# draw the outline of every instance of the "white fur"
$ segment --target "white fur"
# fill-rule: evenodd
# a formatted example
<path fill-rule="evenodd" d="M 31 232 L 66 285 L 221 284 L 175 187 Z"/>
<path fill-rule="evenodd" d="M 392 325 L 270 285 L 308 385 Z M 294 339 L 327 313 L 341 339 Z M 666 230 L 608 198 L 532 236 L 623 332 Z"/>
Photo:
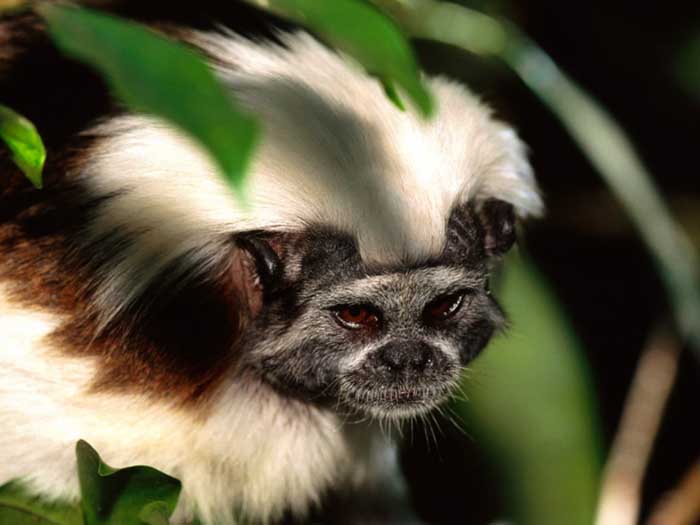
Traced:
<path fill-rule="evenodd" d="M 0 484 L 19 477 L 38 493 L 72 501 L 79 497 L 74 450 L 77 440 L 86 439 L 100 452 L 105 462 L 117 468 L 146 463 L 182 480 L 184 489 L 173 523 L 182 523 L 198 512 L 206 524 L 233 524 L 236 512 L 250 513 L 260 524 L 278 516 L 286 507 L 302 513 L 330 486 L 339 484 L 357 485 L 379 477 L 374 468 L 388 445 L 381 436 L 365 427 L 344 427 L 337 417 L 296 402 L 263 401 L 273 394 L 264 387 L 229 383 L 212 408 L 201 416 L 161 404 L 155 404 L 136 396 L 86 393 L 95 370 L 91 360 L 57 357 L 43 339 L 61 320 L 46 314 L 21 310 L 8 303 L 0 292 Z"/>
<path fill-rule="evenodd" d="M 125 116 L 108 121 L 93 131 L 102 136 L 83 172 L 73 174 L 94 197 L 116 194 L 85 229 L 85 242 L 115 231 L 130 233 L 135 240 L 99 278 L 99 307 L 112 315 L 131 301 L 166 264 L 184 254 L 202 266 L 215 263 L 219 247 L 229 233 L 251 229 L 296 229 L 310 223 L 330 224 L 356 235 L 365 261 L 391 262 L 423 259 L 442 249 L 446 219 L 453 204 L 492 197 L 512 202 L 521 216 L 539 213 L 541 204 L 522 145 L 511 129 L 491 118 L 490 111 L 463 87 L 443 79 L 428 80 L 438 105 L 437 116 L 427 122 L 411 110 L 402 113 L 388 101 L 378 83 L 352 63 L 331 52 L 303 33 L 284 36 L 287 49 L 219 34 L 199 35 L 199 42 L 231 66 L 219 69 L 220 76 L 233 88 L 242 104 L 261 119 L 264 139 L 256 153 L 246 186 L 248 207 L 240 206 L 203 150 L 159 120 L 143 116 Z M 344 425 L 336 417 L 296 403 L 260 402 L 269 393 L 249 383 L 226 385 L 202 417 L 134 396 L 86 393 L 96 367 L 89 358 L 67 358 L 54 355 L 45 338 L 62 320 L 50 314 L 19 309 L 8 302 L 0 288 L 0 483 L 20 476 L 40 492 L 57 497 L 77 498 L 74 446 L 77 439 L 87 439 L 115 468 L 145 462 L 181 479 L 185 485 L 176 523 L 199 511 L 206 523 L 232 524 L 234 510 L 249 512 L 262 522 L 279 514 L 287 506 L 300 511 L 318 499 L 324 488 L 349 479 L 359 483 L 374 476 L 387 447 L 375 431 Z"/>
<path fill-rule="evenodd" d="M 444 241 L 446 218 L 454 204 L 495 197 L 512 203 L 520 216 L 540 213 L 542 206 L 522 144 L 510 128 L 491 118 L 491 111 L 459 84 L 440 78 L 428 79 L 437 104 L 437 114 L 428 122 L 411 110 L 402 112 L 388 100 L 378 82 L 364 74 L 357 66 L 327 49 L 303 32 L 282 36 L 287 47 L 255 43 L 233 35 L 198 34 L 198 42 L 227 65 L 218 69 L 222 79 L 231 86 L 239 102 L 262 121 L 263 140 L 257 151 L 246 183 L 247 207 L 238 202 L 206 154 L 190 140 L 156 119 L 143 116 L 126 116 L 109 121 L 95 130 L 104 137 L 80 179 L 97 196 L 121 192 L 88 229 L 91 238 L 119 229 L 138 233 L 138 240 L 103 278 L 101 295 L 107 303 L 122 295 L 120 304 L 102 305 L 115 309 L 125 306 L 166 263 L 186 252 L 203 264 L 211 263 L 222 234 L 249 229 L 297 229 L 308 223 L 330 224 L 357 236 L 363 260 L 378 262 L 418 261 L 441 251 Z"/>

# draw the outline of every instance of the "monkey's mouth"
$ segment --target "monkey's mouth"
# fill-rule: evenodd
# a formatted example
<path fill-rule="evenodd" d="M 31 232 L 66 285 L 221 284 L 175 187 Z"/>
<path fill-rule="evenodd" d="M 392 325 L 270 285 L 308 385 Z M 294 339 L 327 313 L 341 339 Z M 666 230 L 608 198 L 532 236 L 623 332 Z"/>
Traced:
<path fill-rule="evenodd" d="M 447 381 L 426 385 L 405 384 L 389 385 L 375 385 L 371 387 L 364 385 L 355 384 L 351 381 L 341 382 L 339 396 L 343 405 L 355 411 L 379 418 L 403 418 L 415 416 L 429 411 L 447 399 L 455 386 L 452 381 Z"/>

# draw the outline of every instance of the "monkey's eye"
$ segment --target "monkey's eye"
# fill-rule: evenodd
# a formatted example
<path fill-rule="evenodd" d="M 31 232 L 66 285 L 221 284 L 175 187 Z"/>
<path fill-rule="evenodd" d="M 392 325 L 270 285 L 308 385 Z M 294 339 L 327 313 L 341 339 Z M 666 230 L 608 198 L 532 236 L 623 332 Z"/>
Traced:
<path fill-rule="evenodd" d="M 338 324 L 345 328 L 354 330 L 364 328 L 377 328 L 380 323 L 380 315 L 376 308 L 369 305 L 341 305 L 333 308 L 333 314 Z"/>
<path fill-rule="evenodd" d="M 435 324 L 445 320 L 453 316 L 460 308 L 464 301 L 466 291 L 462 290 L 454 293 L 442 295 L 430 302 L 425 308 L 423 312 L 423 319 L 426 324 Z"/>

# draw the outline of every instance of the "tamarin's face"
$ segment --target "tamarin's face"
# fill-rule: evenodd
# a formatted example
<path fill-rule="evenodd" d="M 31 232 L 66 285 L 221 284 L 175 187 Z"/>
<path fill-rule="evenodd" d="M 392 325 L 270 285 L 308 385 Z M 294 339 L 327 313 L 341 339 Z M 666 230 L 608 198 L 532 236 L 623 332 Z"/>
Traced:
<path fill-rule="evenodd" d="M 426 411 L 445 399 L 458 382 L 461 369 L 479 353 L 504 321 L 502 311 L 490 294 L 488 284 L 490 259 L 504 253 L 514 241 L 513 208 L 498 201 L 488 201 L 478 208 L 470 204 L 454 210 L 447 225 L 447 241 L 441 256 L 409 266 L 377 267 L 363 263 L 353 239 L 347 235 L 318 228 L 299 234 L 296 241 L 287 240 L 284 257 L 270 248 L 276 242 L 261 236 L 242 244 L 256 259 L 257 272 L 262 284 L 263 298 L 250 341 L 256 342 L 246 356 L 246 363 L 273 385 L 289 394 L 336 407 L 340 411 L 367 414 L 377 417 L 403 417 Z"/>

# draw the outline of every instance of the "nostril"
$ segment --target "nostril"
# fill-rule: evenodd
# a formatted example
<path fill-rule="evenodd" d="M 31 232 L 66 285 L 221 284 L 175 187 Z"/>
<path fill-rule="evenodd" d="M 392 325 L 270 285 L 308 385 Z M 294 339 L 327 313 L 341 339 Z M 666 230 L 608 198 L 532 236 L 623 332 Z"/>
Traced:
<path fill-rule="evenodd" d="M 422 344 L 417 345 L 405 344 L 388 344 L 379 351 L 378 355 L 380 364 L 386 367 L 394 373 L 404 372 L 408 371 L 416 373 L 420 373 L 434 366 L 435 358 L 434 352 L 429 346 Z"/>
<path fill-rule="evenodd" d="M 410 361 L 411 366 L 414 371 L 421 372 L 426 371 L 424 370 L 433 366 L 433 352 L 428 346 L 422 346 L 412 353 Z"/>
<path fill-rule="evenodd" d="M 393 371 L 402 371 L 406 364 L 405 351 L 398 345 L 386 345 L 381 351 L 380 357 L 383 364 L 390 368 Z"/>

